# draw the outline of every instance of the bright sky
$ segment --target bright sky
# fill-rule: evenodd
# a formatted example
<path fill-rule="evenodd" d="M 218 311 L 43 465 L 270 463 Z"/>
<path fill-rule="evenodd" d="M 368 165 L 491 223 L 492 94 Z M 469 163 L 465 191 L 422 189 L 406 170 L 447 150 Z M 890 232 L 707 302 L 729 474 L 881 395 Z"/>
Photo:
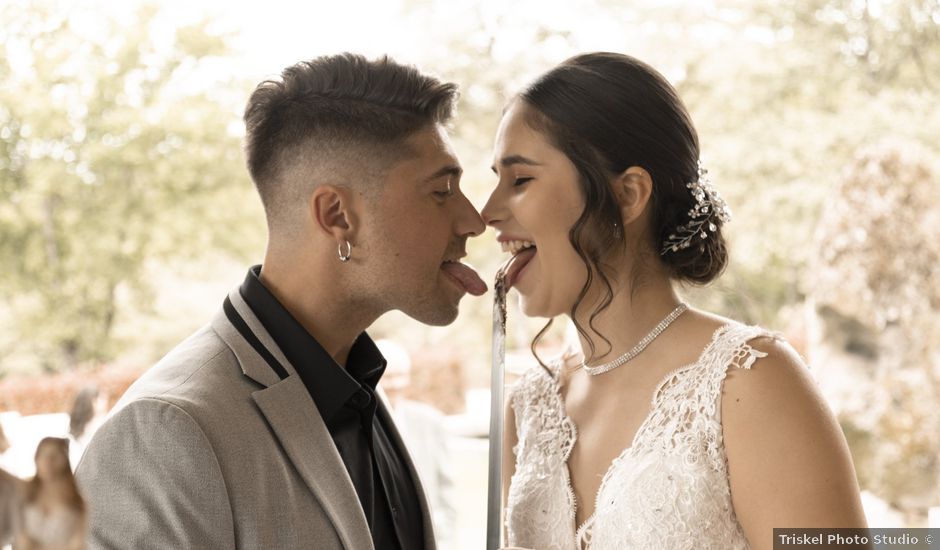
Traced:
<path fill-rule="evenodd" d="M 210 22 L 209 31 L 225 35 L 234 55 L 201 64 L 199 70 L 171 84 L 171 89 L 185 93 L 212 92 L 238 95 L 216 99 L 233 105 L 232 133 L 242 132 L 240 117 L 247 91 L 216 85 L 230 81 L 257 82 L 277 75 L 286 66 L 321 55 L 349 51 L 372 57 L 385 54 L 457 81 L 465 98 L 480 93 L 492 94 L 493 86 L 476 85 L 475 78 L 496 77 L 505 91 L 513 91 L 554 64 L 578 52 L 603 50 L 627 52 L 652 63 L 675 83 L 683 78 L 682 45 L 692 39 L 698 46 L 721 43 L 729 31 L 725 22 L 735 17 L 734 2 L 711 0 L 664 0 L 645 2 L 633 10 L 618 10 L 613 0 L 566 0 L 562 2 L 535 0 L 370 0 L 325 1 L 267 0 L 248 2 L 216 0 L 26 0 L 53 7 L 49 13 L 66 15 L 83 36 L 96 38 L 107 32 L 106 19 L 131 22 L 141 5 L 156 5 L 157 11 L 151 26 L 157 40 L 170 46 L 178 29 L 205 19 Z M 8 47 L 12 64 L 29 69 L 32 47 L 26 42 Z M 488 162 L 475 163 L 468 157 L 468 179 L 489 180 Z M 474 75 L 446 73 L 452 68 L 468 67 L 467 58 L 455 59 L 461 55 L 480 55 L 480 60 L 470 59 L 469 66 L 479 68 Z M 660 10 L 671 10 L 669 16 L 647 21 L 638 13 L 655 14 Z M 458 51 L 446 45 L 457 37 L 467 46 Z M 482 137 L 476 147 L 489 147 L 488 137 Z M 120 48 L 121 40 L 113 40 L 113 47 Z M 488 51 L 485 59 L 477 52 Z"/>
<path fill-rule="evenodd" d="M 372 56 L 387 53 L 404 61 L 423 58 L 434 53 L 439 38 L 457 33 L 468 36 L 483 30 L 500 35 L 492 55 L 492 62 L 506 61 L 524 53 L 536 31 L 535 20 L 543 27 L 570 34 L 582 50 L 623 49 L 630 27 L 643 22 L 613 20 L 590 0 L 570 0 L 563 2 L 547 2 L 536 0 L 436 0 L 382 0 L 322 1 L 265 0 L 260 2 L 233 2 L 225 0 L 160 0 L 159 17 L 171 27 L 193 22 L 202 16 L 209 16 L 217 29 L 229 31 L 235 36 L 232 43 L 244 64 L 239 72 L 251 77 L 264 77 L 302 59 L 340 51 L 353 51 Z M 92 18 L 96 13 L 126 13 L 147 0 L 76 0 L 75 4 L 91 8 L 82 10 Z M 556 50 L 559 60 L 570 55 L 571 43 L 550 40 L 545 47 Z M 693 2 L 697 9 L 710 9 L 714 4 L 711 0 Z M 691 4 L 686 0 L 671 0 L 654 3 L 658 5 Z M 430 17 L 408 17 L 431 13 Z"/>

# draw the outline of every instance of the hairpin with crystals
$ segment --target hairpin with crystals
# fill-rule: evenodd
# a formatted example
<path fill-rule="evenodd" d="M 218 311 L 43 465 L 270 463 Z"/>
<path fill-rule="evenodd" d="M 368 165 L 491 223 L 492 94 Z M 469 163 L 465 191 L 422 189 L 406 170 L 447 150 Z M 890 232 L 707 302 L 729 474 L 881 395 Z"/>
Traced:
<path fill-rule="evenodd" d="M 719 220 L 723 225 L 731 221 L 731 210 L 707 177 L 707 171 L 699 160 L 697 171 L 697 180 L 686 184 L 695 202 L 693 208 L 688 212 L 689 222 L 680 226 L 664 241 L 661 255 L 689 248 L 696 238 L 704 241 L 707 237 L 709 231 L 713 233 L 719 229 L 714 220 Z"/>

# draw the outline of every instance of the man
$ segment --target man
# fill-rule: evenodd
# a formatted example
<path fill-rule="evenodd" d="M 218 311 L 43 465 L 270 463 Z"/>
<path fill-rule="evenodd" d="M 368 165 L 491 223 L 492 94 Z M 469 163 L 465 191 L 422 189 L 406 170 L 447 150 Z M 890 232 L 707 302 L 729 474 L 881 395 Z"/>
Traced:
<path fill-rule="evenodd" d="M 279 80 L 262 82 L 251 96 L 245 112 L 247 165 L 265 208 L 270 236 L 262 265 L 250 269 L 242 285 L 231 292 L 213 322 L 179 345 L 129 389 L 91 442 L 78 468 L 78 480 L 89 501 L 92 548 L 414 549 L 435 547 L 428 509 L 417 474 L 386 409 L 373 393 L 386 363 L 365 330 L 381 314 L 397 309 L 424 323 L 443 326 L 455 320 L 463 293 L 482 294 L 486 286 L 473 270 L 460 263 L 466 239 L 484 231 L 484 223 L 459 188 L 461 170 L 443 127 L 452 113 L 457 88 L 384 58 L 374 61 L 346 53 L 287 67 Z"/>

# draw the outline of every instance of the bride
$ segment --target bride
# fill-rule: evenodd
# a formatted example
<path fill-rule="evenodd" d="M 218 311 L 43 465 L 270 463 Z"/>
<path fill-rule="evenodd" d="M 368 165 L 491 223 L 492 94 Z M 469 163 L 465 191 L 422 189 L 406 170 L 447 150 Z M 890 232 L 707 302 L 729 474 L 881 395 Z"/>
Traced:
<path fill-rule="evenodd" d="M 507 544 L 541 550 L 610 549 L 773 548 L 772 528 L 865 527 L 854 470 L 844 436 L 799 356 L 779 335 L 693 308 L 676 291 L 680 283 L 709 284 L 729 262 L 722 229 L 731 214 L 699 163 L 698 135 L 676 92 L 656 70 L 634 58 L 609 52 L 575 56 L 540 77 L 512 100 L 504 112 L 495 141 L 494 166 L 499 181 L 481 214 L 497 230 L 502 249 L 514 255 L 505 283 L 518 291 L 525 315 L 549 318 L 566 314 L 578 329 L 581 352 L 528 371 L 508 394 L 504 459 Z"/>

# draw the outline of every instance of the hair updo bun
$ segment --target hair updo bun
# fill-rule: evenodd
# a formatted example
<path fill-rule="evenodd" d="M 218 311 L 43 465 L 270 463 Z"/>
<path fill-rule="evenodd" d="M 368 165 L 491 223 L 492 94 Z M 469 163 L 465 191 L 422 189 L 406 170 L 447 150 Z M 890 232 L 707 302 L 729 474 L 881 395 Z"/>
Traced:
<path fill-rule="evenodd" d="M 688 195 L 691 199 L 691 208 L 673 217 L 683 220 L 672 225 L 673 229 L 669 231 L 671 220 L 667 218 L 664 223 L 657 227 L 668 235 L 660 234 L 660 240 L 663 244 L 660 253 L 666 266 L 670 268 L 673 278 L 700 284 L 708 283 L 720 275 L 727 263 L 727 253 L 725 240 L 721 232 L 723 225 L 731 220 L 730 210 L 707 176 L 707 170 L 699 164 L 697 179 L 687 183 Z"/>
<path fill-rule="evenodd" d="M 706 238 L 685 249 L 674 251 L 670 251 L 663 255 L 662 260 L 669 268 L 675 279 L 695 284 L 704 285 L 713 281 L 719 277 L 726 267 L 729 259 L 726 241 L 719 226 L 718 232 L 708 234 Z M 668 226 L 664 228 L 664 234 L 669 232 Z"/>

